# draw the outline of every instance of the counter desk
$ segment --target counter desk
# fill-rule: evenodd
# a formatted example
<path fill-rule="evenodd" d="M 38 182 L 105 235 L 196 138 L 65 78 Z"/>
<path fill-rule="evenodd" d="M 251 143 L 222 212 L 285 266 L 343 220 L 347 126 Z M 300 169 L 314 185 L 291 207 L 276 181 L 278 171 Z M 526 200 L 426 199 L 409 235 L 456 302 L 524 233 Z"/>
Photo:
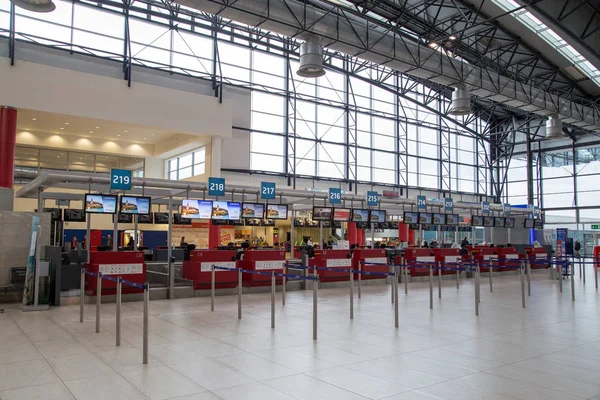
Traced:
<path fill-rule="evenodd" d="M 243 260 L 239 261 L 239 266 L 243 269 L 252 271 L 271 272 L 271 271 L 282 272 L 285 261 L 285 251 L 277 249 L 267 249 L 263 250 L 255 249 L 250 249 L 245 251 Z M 266 275 L 262 275 L 247 273 L 243 273 L 243 284 L 250 287 L 271 285 L 271 277 Z M 282 277 L 276 277 L 276 284 L 279 285 L 282 283 Z"/>
<path fill-rule="evenodd" d="M 212 266 L 215 265 L 226 268 L 238 268 L 238 263 L 236 260 L 236 250 L 194 250 L 190 252 L 190 260 L 183 261 L 182 274 L 182 278 L 194 281 L 194 290 L 210 289 L 212 280 Z M 232 288 L 237 286 L 238 282 L 238 272 L 225 270 L 215 269 L 215 288 Z"/>
<path fill-rule="evenodd" d="M 86 264 L 86 269 L 91 272 L 97 273 L 99 272 L 107 276 L 115 277 L 120 276 L 125 280 L 134 282 L 142 285 L 146 283 L 146 267 L 143 251 L 121 251 L 119 252 L 90 252 L 90 262 Z M 94 296 L 97 294 L 97 276 L 86 275 L 85 280 L 85 284 L 86 294 Z M 112 295 L 116 293 L 116 283 L 108 280 L 102 280 L 102 295 Z M 139 293 L 143 293 L 142 289 L 131 287 L 127 285 L 123 285 L 122 290 L 122 294 Z"/>

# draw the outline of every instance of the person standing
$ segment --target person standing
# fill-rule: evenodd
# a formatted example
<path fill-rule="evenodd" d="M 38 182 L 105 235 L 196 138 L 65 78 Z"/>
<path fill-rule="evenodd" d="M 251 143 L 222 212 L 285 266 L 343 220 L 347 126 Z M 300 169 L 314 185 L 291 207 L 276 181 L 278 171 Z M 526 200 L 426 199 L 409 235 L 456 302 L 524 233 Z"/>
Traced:
<path fill-rule="evenodd" d="M 106 240 L 106 247 L 110 250 L 112 250 L 113 246 L 113 240 L 111 235 L 109 234 L 108 233 Z"/>
<path fill-rule="evenodd" d="M 577 239 L 574 244 L 575 255 L 578 257 L 580 257 L 581 244 L 580 243 Z"/>

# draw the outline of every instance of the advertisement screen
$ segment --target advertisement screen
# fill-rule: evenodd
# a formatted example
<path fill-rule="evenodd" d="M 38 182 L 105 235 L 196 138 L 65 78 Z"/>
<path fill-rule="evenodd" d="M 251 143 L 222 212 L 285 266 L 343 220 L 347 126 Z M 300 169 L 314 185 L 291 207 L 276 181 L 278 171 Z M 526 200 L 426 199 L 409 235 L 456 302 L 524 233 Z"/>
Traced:
<path fill-rule="evenodd" d="M 504 227 L 505 223 L 505 218 L 503 217 L 495 217 L 494 220 L 494 227 Z"/>
<path fill-rule="evenodd" d="M 432 214 L 430 213 L 419 213 L 419 224 L 428 224 L 428 225 L 432 224 Z"/>
<path fill-rule="evenodd" d="M 350 220 L 351 213 L 351 209 L 345 208 L 334 208 L 333 213 L 333 219 L 334 221 L 338 221 L 345 222 Z"/>
<path fill-rule="evenodd" d="M 188 217 L 184 217 L 182 214 L 178 213 L 174 213 L 173 216 L 173 224 L 176 225 L 191 225 L 191 219 Z"/>
<path fill-rule="evenodd" d="M 133 215 L 131 214 L 125 214 L 120 212 L 117 214 L 118 222 L 119 223 L 132 223 L 133 221 Z M 114 217 L 113 215 L 113 219 L 114 221 Z"/>
<path fill-rule="evenodd" d="M 543 229 L 543 221 L 540 219 L 535 219 L 534 222 L 534 229 Z"/>
<path fill-rule="evenodd" d="M 186 218 L 195 219 L 210 219 L 211 217 L 213 205 L 211 200 L 203 200 L 183 199 L 182 204 L 181 215 Z"/>
<path fill-rule="evenodd" d="M 486 216 L 484 216 L 483 219 L 484 227 L 493 227 L 494 225 L 494 217 Z"/>
<path fill-rule="evenodd" d="M 51 214 L 51 220 L 54 221 L 62 220 L 62 209 L 58 208 L 43 208 L 43 212 L 46 212 Z"/>
<path fill-rule="evenodd" d="M 147 214 L 143 214 L 138 216 L 138 223 L 149 224 L 153 224 L 153 214 L 151 213 Z"/>
<path fill-rule="evenodd" d="M 433 219 L 432 223 L 435 225 L 444 225 L 446 222 L 446 215 L 441 213 L 434 213 L 433 215 Z"/>
<path fill-rule="evenodd" d="M 506 218 L 504 227 L 507 228 L 514 228 L 515 224 L 515 218 Z"/>
<path fill-rule="evenodd" d="M 471 225 L 474 226 L 483 226 L 484 222 L 483 217 L 481 216 L 473 215 L 471 218 Z"/>
<path fill-rule="evenodd" d="M 241 203 L 237 202 L 218 201 L 214 201 L 212 207 L 212 219 L 219 220 L 236 220 L 240 219 L 241 215 Z"/>
<path fill-rule="evenodd" d="M 157 224 L 168 224 L 169 222 L 169 215 L 168 213 L 160 212 L 155 212 L 154 215 L 154 223 Z"/>
<path fill-rule="evenodd" d="M 330 207 L 313 207 L 313 210 L 312 219 L 316 221 L 320 221 L 331 220 L 332 216 L 332 208 Z"/>
<path fill-rule="evenodd" d="M 117 196 L 109 195 L 101 195 L 86 194 L 85 199 L 85 212 L 90 213 L 103 213 L 112 214 L 116 213 L 117 209 Z"/>
<path fill-rule="evenodd" d="M 84 211 L 85 210 L 77 209 L 64 209 L 64 221 L 67 222 L 86 222 L 86 215 Z"/>
<path fill-rule="evenodd" d="M 267 216 L 265 216 L 269 219 L 287 219 L 287 213 L 288 209 L 287 205 L 268 204 L 267 207 Z"/>
<path fill-rule="evenodd" d="M 121 196 L 120 201 L 120 212 L 123 214 L 149 214 L 151 211 L 151 201 L 150 197 L 125 196 Z"/>
<path fill-rule="evenodd" d="M 446 214 L 446 225 L 457 225 L 459 221 L 459 216 L 456 214 Z"/>
<path fill-rule="evenodd" d="M 406 224 L 414 224 L 418 223 L 418 213 L 416 212 L 409 212 L 405 211 L 403 217 L 403 222 Z"/>
<path fill-rule="evenodd" d="M 370 213 L 370 222 L 374 222 L 376 223 L 381 222 L 385 222 L 386 218 L 386 211 L 384 210 L 371 210 Z"/>
<path fill-rule="evenodd" d="M 353 209 L 352 212 L 352 222 L 368 222 L 369 214 L 369 210 L 367 209 Z"/>
<path fill-rule="evenodd" d="M 264 218 L 264 204 L 260 203 L 243 203 L 242 213 L 242 217 L 245 218 Z"/>

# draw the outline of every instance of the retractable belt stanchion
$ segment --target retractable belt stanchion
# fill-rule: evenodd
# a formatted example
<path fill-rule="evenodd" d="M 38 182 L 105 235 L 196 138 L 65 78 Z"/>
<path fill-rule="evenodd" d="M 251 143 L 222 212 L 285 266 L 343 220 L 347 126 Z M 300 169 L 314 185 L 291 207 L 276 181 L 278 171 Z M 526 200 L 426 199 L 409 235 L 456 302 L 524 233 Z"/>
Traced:
<path fill-rule="evenodd" d="M 585 268 L 580 259 L 578 262 L 580 266 L 580 268 L 583 272 L 583 283 L 585 286 L 586 280 L 586 273 Z M 574 261 L 574 258 L 573 259 Z"/>
<path fill-rule="evenodd" d="M 353 275 L 354 271 L 351 267 L 349 270 L 349 277 L 350 283 L 349 287 L 350 299 L 350 319 L 353 319 L 354 315 L 353 303 L 354 287 L 354 279 Z"/>
<path fill-rule="evenodd" d="M 318 286 L 318 276 L 315 268 L 315 274 L 313 282 L 313 340 L 317 340 L 317 326 L 318 318 L 317 314 Z"/>
<path fill-rule="evenodd" d="M 286 298 L 286 276 L 285 276 L 287 269 L 286 271 L 286 267 L 285 262 L 282 267 L 283 276 L 282 277 L 282 306 L 285 306 Z"/>
<path fill-rule="evenodd" d="M 358 265 L 358 280 L 357 284 L 358 292 L 358 299 L 361 299 L 361 287 L 362 273 L 361 275 L 362 267 L 362 263 L 359 262 Z"/>
<path fill-rule="evenodd" d="M 116 290 L 116 346 L 120 346 L 121 338 L 121 313 L 122 291 L 122 277 L 118 275 L 116 285 L 117 283 Z"/>
<path fill-rule="evenodd" d="M 143 364 L 148 364 L 148 340 L 149 318 L 149 284 L 147 281 L 144 286 L 144 308 L 143 313 L 144 311 L 143 320 Z"/>
<path fill-rule="evenodd" d="M 404 265 L 403 269 L 404 273 L 404 279 L 405 295 L 409 294 L 408 293 L 408 266 Z"/>
<path fill-rule="evenodd" d="M 98 333 L 100 332 L 100 314 L 101 298 L 102 278 L 102 274 L 98 272 L 97 278 L 97 282 L 96 303 L 96 325 L 95 332 Z"/>
<path fill-rule="evenodd" d="M 272 271 L 271 276 L 271 328 L 274 329 L 275 327 L 275 296 L 276 284 L 275 271 Z"/>
<path fill-rule="evenodd" d="M 394 295 L 393 283 L 392 281 L 391 295 L 391 299 L 392 305 L 395 302 Z M 396 270 L 396 267 L 390 265 L 389 270 L 388 272 L 391 273 Z"/>
<path fill-rule="evenodd" d="M 213 264 L 211 267 L 211 312 L 214 312 L 215 292 L 215 267 Z"/>
<path fill-rule="evenodd" d="M 572 265 L 571 272 L 571 293 L 572 301 L 575 301 L 575 291 L 574 280 L 575 276 L 574 269 L 574 265 Z M 565 258 L 565 265 L 569 266 L 568 265 L 568 262 Z"/>
<path fill-rule="evenodd" d="M 398 268 L 394 267 L 394 273 L 393 277 L 394 281 L 393 282 L 394 304 L 395 328 L 399 328 L 399 307 L 398 302 L 399 304 L 398 297 L 398 274 L 397 269 Z"/>
<path fill-rule="evenodd" d="M 593 260 L 592 266 L 594 270 L 595 284 L 595 289 L 598 290 L 598 262 L 596 259 L 594 262 Z"/>
<path fill-rule="evenodd" d="M 442 294 L 442 271 L 440 263 L 438 263 L 438 298 L 440 298 L 441 300 Z"/>
<path fill-rule="evenodd" d="M 525 263 L 521 262 L 520 274 L 521 280 L 521 286 L 522 304 L 522 308 L 524 308 L 526 307 L 525 298 L 525 291 L 524 264 Z"/>
<path fill-rule="evenodd" d="M 477 266 L 475 266 L 473 281 L 474 285 L 474 290 L 475 310 L 475 315 L 478 316 L 479 316 L 479 304 L 478 293 L 477 286 L 478 288 L 477 281 Z"/>
<path fill-rule="evenodd" d="M 429 277 L 430 295 L 430 309 L 433 309 L 433 269 L 431 263 L 429 266 Z"/>
<path fill-rule="evenodd" d="M 489 283 L 490 293 L 494 292 L 493 291 L 493 277 L 492 279 L 493 273 L 493 262 L 490 258 L 489 272 L 488 270 L 489 278 Z"/>
<path fill-rule="evenodd" d="M 480 265 L 478 261 L 476 268 L 476 278 L 477 296 L 477 300 L 480 304 L 481 300 L 481 295 L 480 276 Z"/>
<path fill-rule="evenodd" d="M 242 318 L 242 285 L 243 273 L 241 269 L 239 269 L 238 272 L 238 319 L 241 320 Z"/>
<path fill-rule="evenodd" d="M 528 294 L 529 298 L 531 295 L 531 264 L 529 260 L 525 260 L 527 271 L 526 269 L 527 275 Z"/>
<path fill-rule="evenodd" d="M 459 289 L 460 285 L 460 264 L 457 263 L 456 278 L 456 288 Z"/>
<path fill-rule="evenodd" d="M 564 292 L 563 291 L 563 281 L 562 266 L 561 262 L 557 260 L 558 261 L 555 261 L 556 268 L 555 269 L 557 270 L 559 278 L 559 285 L 560 293 Z"/>
<path fill-rule="evenodd" d="M 81 268 L 80 287 L 80 323 L 83 323 L 84 319 L 84 311 L 85 291 L 85 268 L 83 267 Z"/>

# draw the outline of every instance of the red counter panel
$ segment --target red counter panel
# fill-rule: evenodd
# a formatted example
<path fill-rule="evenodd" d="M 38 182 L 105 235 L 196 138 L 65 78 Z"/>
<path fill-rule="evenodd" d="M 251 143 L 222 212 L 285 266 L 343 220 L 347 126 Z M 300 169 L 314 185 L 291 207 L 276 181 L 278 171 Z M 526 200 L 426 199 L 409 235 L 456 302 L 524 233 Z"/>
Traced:
<path fill-rule="evenodd" d="M 548 268 L 549 264 L 547 262 L 541 263 L 544 261 L 549 261 L 549 257 L 547 253 L 545 248 L 541 247 L 529 247 L 525 249 L 527 257 L 531 263 L 531 269 L 543 269 Z"/>
<path fill-rule="evenodd" d="M 348 269 L 352 267 L 352 260 L 349 256 L 351 251 L 347 250 L 340 250 L 336 249 L 334 250 L 319 250 L 315 251 L 315 257 L 309 260 L 309 265 L 312 266 L 333 268 Z M 345 281 L 349 281 L 349 272 L 337 271 L 328 271 L 318 270 L 317 272 L 320 280 L 324 282 Z M 311 274 L 314 271 L 310 270 Z"/>
<path fill-rule="evenodd" d="M 431 263 L 435 263 L 436 259 L 434 249 L 411 248 L 407 248 L 404 255 L 405 263 L 408 265 L 420 265 L 424 264 L 427 265 Z M 410 276 L 429 276 L 429 268 L 425 266 L 422 267 L 417 267 L 409 268 Z M 435 276 L 438 271 L 433 271 Z"/>
<path fill-rule="evenodd" d="M 183 266 L 182 275 L 184 279 L 188 279 L 193 281 L 195 290 L 210 289 L 212 276 L 211 273 L 212 265 L 216 265 L 227 268 L 237 268 L 238 264 L 235 260 L 236 254 L 236 250 L 195 250 L 190 253 L 190 261 L 183 261 Z M 215 288 L 230 288 L 237 287 L 238 279 L 238 275 L 237 271 L 230 271 L 215 269 Z"/>
<path fill-rule="evenodd" d="M 285 261 L 285 252 L 282 250 L 249 250 L 244 253 L 244 260 L 239 262 L 240 267 L 247 270 L 267 272 L 275 271 L 276 272 L 282 272 Z M 243 282 L 245 286 L 266 286 L 271 284 L 271 277 L 269 276 L 246 273 L 243 276 Z M 282 278 L 278 277 L 277 276 L 276 281 L 278 285 L 282 283 Z"/>
<path fill-rule="evenodd" d="M 90 252 L 90 263 L 86 264 L 86 270 L 96 273 L 100 272 L 104 275 L 115 277 L 120 276 L 125 280 L 131 281 L 143 285 L 146 281 L 146 265 L 144 261 L 144 251 L 131 251 L 129 252 Z M 86 294 L 95 296 L 97 292 L 97 276 L 86 275 L 85 282 Z M 114 295 L 116 292 L 116 283 L 108 280 L 102 280 L 102 295 Z M 140 293 L 144 290 L 123 285 L 122 293 Z"/>
<path fill-rule="evenodd" d="M 385 249 L 354 249 L 352 257 L 352 265 L 353 269 L 358 269 L 359 263 L 364 262 L 361 268 L 363 271 L 387 273 L 390 272 L 387 255 Z M 371 276 L 363 275 L 360 280 L 371 279 L 383 279 L 379 276 Z M 384 265 L 370 265 L 370 263 L 375 264 L 386 264 Z M 358 279 L 358 274 L 355 274 L 355 279 Z"/>

